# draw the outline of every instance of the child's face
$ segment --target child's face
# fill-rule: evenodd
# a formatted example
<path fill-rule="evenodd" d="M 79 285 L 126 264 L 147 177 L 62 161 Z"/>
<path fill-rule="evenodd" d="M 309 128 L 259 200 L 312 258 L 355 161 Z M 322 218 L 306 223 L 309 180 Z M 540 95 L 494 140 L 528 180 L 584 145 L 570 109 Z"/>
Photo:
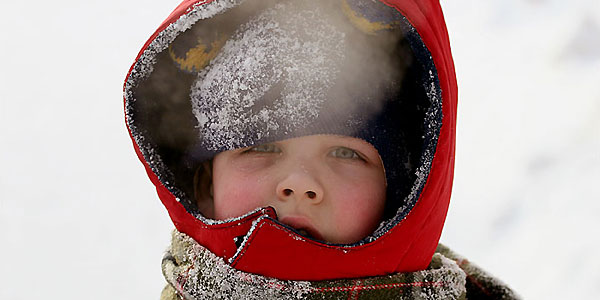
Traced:
<path fill-rule="evenodd" d="M 317 239 L 335 243 L 347 244 L 359 241 L 373 231 L 380 221 L 384 209 L 386 185 L 383 165 L 376 149 L 370 144 L 360 139 L 350 137 L 331 135 L 314 135 L 285 140 L 259 146 L 228 151 L 220 153 L 213 159 L 214 218 L 225 219 L 242 215 L 259 207 L 271 206 L 275 208 L 279 221 L 297 229 Z"/>

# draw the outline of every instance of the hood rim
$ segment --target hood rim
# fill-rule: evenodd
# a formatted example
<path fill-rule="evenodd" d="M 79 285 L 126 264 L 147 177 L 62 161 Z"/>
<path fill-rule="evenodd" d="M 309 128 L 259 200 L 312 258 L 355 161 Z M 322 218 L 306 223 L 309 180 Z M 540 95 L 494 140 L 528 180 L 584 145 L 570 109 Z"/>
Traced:
<path fill-rule="evenodd" d="M 157 55 L 168 48 L 178 35 L 189 29 L 200 20 L 210 18 L 236 7 L 249 0 L 213 0 L 201 1 L 196 2 L 175 20 L 163 28 L 159 28 L 146 44 L 136 59 L 125 81 L 124 91 L 126 122 L 130 135 L 141 155 L 140 160 L 147 166 L 162 185 L 175 197 L 176 201 L 183 205 L 182 198 L 186 195 L 175 186 L 170 184 L 169 179 L 174 176 L 155 150 L 145 138 L 148 134 L 146 130 L 137 126 L 132 116 L 133 106 L 137 100 L 134 96 L 134 91 L 138 84 L 148 78 L 153 71 Z M 429 70 L 429 77 L 426 83 L 429 87 L 428 96 L 431 105 L 428 109 L 424 122 L 429 128 L 425 133 L 424 149 L 421 156 L 421 164 L 417 169 L 417 179 L 413 182 L 410 193 L 403 200 L 404 205 L 398 208 L 395 215 L 390 219 L 381 221 L 377 229 L 371 234 L 355 243 L 349 244 L 340 244 L 314 241 L 328 247 L 335 246 L 347 249 L 371 243 L 388 233 L 408 216 L 418 201 L 428 179 L 434 155 L 436 151 L 439 134 L 443 123 L 442 104 L 442 93 L 436 68 L 431 54 L 415 28 L 403 13 L 401 23 L 402 29 L 409 42 L 413 51 L 423 51 L 422 55 L 416 56 L 420 64 L 425 65 L 424 68 Z M 235 223 L 261 211 L 265 211 L 267 207 L 257 208 L 240 216 L 224 220 L 217 220 L 205 217 L 200 213 L 194 213 L 184 206 L 190 215 L 207 226 L 222 226 Z"/>
<path fill-rule="evenodd" d="M 441 7 L 436 0 L 415 1 L 385 0 L 377 0 L 398 10 L 418 33 L 423 43 L 431 52 L 431 60 L 436 68 L 435 74 L 439 82 L 444 120 L 440 125 L 439 140 L 435 149 L 433 160 L 425 185 L 421 191 L 418 202 L 400 222 L 384 235 L 385 239 L 378 238 L 378 242 L 365 245 L 379 250 L 389 261 L 382 270 L 387 270 L 383 274 L 389 272 L 405 272 L 425 268 L 434 252 L 440 237 L 449 203 L 453 178 L 456 128 L 457 83 L 448 35 Z M 152 170 L 142 154 L 129 126 L 126 114 L 126 124 L 137 155 L 144 166 L 171 218 L 178 229 L 193 226 L 202 226 L 201 221 L 186 211 L 177 197 L 167 189 Z M 146 43 L 138 55 L 138 59 L 158 34 L 184 14 L 192 10 L 195 6 L 207 4 L 214 1 L 193 1 L 186 0 L 177 7 Z M 127 82 L 134 71 L 135 63 L 129 71 L 124 88 L 124 105 L 127 109 L 126 89 Z M 395 243 L 393 254 L 385 248 L 389 242 Z M 309 280 L 321 280 L 331 275 L 311 276 Z M 432 237 L 426 241 L 420 238 L 414 238 L 416 232 L 418 236 L 424 235 Z M 350 278 L 342 274 L 338 273 L 339 278 Z M 197 234 L 192 232 L 191 236 L 196 239 Z M 427 224 L 417 220 L 427 220 Z M 373 254 L 373 250 L 367 253 Z"/>

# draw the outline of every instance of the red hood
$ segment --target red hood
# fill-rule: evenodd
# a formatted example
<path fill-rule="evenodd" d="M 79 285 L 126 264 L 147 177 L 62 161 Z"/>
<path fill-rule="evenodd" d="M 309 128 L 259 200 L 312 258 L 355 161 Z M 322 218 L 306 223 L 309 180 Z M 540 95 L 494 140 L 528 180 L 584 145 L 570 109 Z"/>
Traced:
<path fill-rule="evenodd" d="M 431 55 L 441 90 L 442 123 L 430 168 L 417 200 L 412 209 L 380 235 L 368 242 L 349 246 L 325 244 L 302 237 L 278 222 L 272 209 L 260 209 L 239 219 L 225 222 L 215 222 L 189 213 L 179 196 L 170 191 L 168 179 L 160 173 L 155 165 L 156 158 L 154 152 L 144 149 L 144 131 L 135 125 L 132 107 L 139 104 L 134 92 L 138 82 L 144 79 L 144 73 L 151 72 L 153 57 L 163 50 L 155 45 L 167 37 L 167 33 L 189 26 L 184 19 L 193 20 L 196 7 L 207 6 L 212 2 L 221 3 L 235 1 L 201 1 L 187 0 L 182 2 L 160 26 L 142 48 L 127 76 L 124 92 L 127 125 L 136 152 L 147 172 L 177 229 L 193 238 L 239 270 L 282 279 L 299 280 L 319 280 L 373 276 L 402 272 L 421 270 L 427 267 L 437 246 L 448 208 L 451 192 L 454 164 L 457 94 L 457 86 L 447 31 L 441 9 L 437 0 L 382 0 L 386 4 L 395 8 L 411 23 Z M 236 246 L 235 237 L 243 237 L 243 241 Z M 214 5 L 213 9 L 220 9 L 218 5 Z"/>

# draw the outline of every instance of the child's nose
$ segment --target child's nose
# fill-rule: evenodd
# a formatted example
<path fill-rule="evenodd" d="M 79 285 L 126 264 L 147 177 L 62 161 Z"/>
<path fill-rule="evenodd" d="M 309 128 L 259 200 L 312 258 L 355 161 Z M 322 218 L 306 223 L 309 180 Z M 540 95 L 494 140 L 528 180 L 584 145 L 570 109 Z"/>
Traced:
<path fill-rule="evenodd" d="M 323 197 L 323 189 L 315 178 L 305 172 L 299 171 L 301 172 L 294 172 L 287 175 L 277 186 L 277 190 L 276 192 L 279 199 L 284 200 L 292 199 L 299 200 L 307 200 L 314 204 L 322 202 Z"/>

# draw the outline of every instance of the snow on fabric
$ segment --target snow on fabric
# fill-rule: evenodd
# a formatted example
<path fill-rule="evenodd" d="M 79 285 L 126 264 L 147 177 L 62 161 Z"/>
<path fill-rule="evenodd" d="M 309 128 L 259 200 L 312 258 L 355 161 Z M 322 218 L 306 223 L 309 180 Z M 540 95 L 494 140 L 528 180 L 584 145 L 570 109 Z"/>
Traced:
<path fill-rule="evenodd" d="M 199 75 L 191 94 L 194 112 L 199 124 L 201 136 L 206 147 L 211 150 L 230 149 L 249 145 L 253 142 L 276 132 L 291 132 L 310 123 L 319 115 L 320 107 L 326 99 L 326 93 L 335 81 L 338 71 L 335 67 L 344 57 L 344 34 L 336 30 L 319 9 L 311 10 L 299 10 L 295 1 L 274 6 L 240 28 L 233 38 L 226 43 L 218 57 Z M 279 84 L 282 91 L 277 90 L 277 99 L 264 99 L 271 89 L 277 89 Z"/>
<path fill-rule="evenodd" d="M 169 173 L 168 168 L 165 168 L 164 163 L 153 147 L 149 147 L 147 139 L 145 138 L 144 129 L 137 126 L 135 120 L 132 115 L 134 111 L 133 106 L 137 100 L 133 93 L 136 87 L 154 71 L 154 65 L 156 62 L 156 56 L 167 48 L 180 33 L 186 31 L 196 22 L 200 19 L 206 19 L 212 17 L 244 2 L 244 0 L 221 0 L 208 3 L 201 2 L 194 5 L 188 13 L 181 15 L 177 21 L 170 24 L 163 30 L 159 32 L 153 40 L 140 54 L 132 68 L 125 83 L 124 92 L 124 98 L 129 100 L 125 102 L 126 120 L 128 126 L 132 133 L 137 133 L 132 135 L 137 145 L 141 145 L 139 149 L 149 161 L 149 166 L 156 175 L 166 184 L 169 185 L 167 180 L 162 180 L 172 174 L 164 174 L 165 172 Z"/>
<path fill-rule="evenodd" d="M 439 253 L 435 254 L 429 267 L 425 270 L 411 273 L 353 280 L 336 280 L 319 282 L 303 281 L 287 281 L 241 272 L 224 263 L 221 259 L 200 245 L 187 235 L 174 231 L 171 246 L 163 258 L 162 267 L 168 284 L 160 300 L 174 299 L 181 295 L 185 299 L 360 299 L 420 299 L 424 300 L 445 299 L 462 299 L 466 293 L 466 275 L 455 261 Z"/>

